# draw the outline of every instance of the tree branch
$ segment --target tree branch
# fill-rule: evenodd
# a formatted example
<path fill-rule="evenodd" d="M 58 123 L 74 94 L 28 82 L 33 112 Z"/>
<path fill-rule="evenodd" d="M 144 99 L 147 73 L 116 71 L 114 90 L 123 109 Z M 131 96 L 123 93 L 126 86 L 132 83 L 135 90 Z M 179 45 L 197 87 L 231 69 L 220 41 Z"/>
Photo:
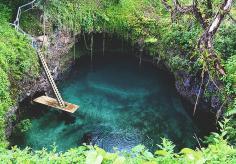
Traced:
<path fill-rule="evenodd" d="M 234 0 L 224 0 L 219 10 L 214 17 L 212 23 L 208 25 L 206 20 L 203 18 L 202 14 L 198 8 L 197 5 L 198 5 L 198 1 L 197 0 L 193 0 L 193 4 L 189 6 L 181 6 L 181 5 L 178 0 L 173 0 L 173 3 L 174 7 L 172 7 L 168 4 L 166 0 L 162 0 L 162 2 L 166 9 L 171 12 L 171 15 L 172 19 L 175 19 L 177 14 L 190 14 L 192 13 L 201 25 L 202 27 L 205 31 L 200 38 L 198 44 L 199 49 L 201 53 L 206 52 L 209 54 L 207 58 L 214 62 L 214 66 L 218 72 L 222 75 L 226 74 L 221 64 L 219 59 L 214 51 L 213 44 L 213 38 L 224 18 L 226 14 L 228 14 L 231 8 L 233 1 Z M 207 1 L 207 5 L 211 11 L 212 7 L 212 2 L 213 1 L 209 0 Z"/>
<path fill-rule="evenodd" d="M 215 63 L 214 64 L 214 65 L 217 70 L 221 75 L 225 75 L 226 74 L 223 67 L 222 66 L 219 59 L 215 53 L 213 47 L 213 38 L 223 20 L 226 14 L 228 14 L 231 8 L 233 0 L 224 0 L 224 1 L 219 10 L 215 16 L 211 24 L 207 27 L 205 31 L 199 40 L 198 45 L 199 48 L 201 53 L 202 52 L 207 51 L 209 54 L 208 58 Z"/>
<path fill-rule="evenodd" d="M 193 0 L 193 13 L 195 17 L 198 21 L 204 30 L 205 29 L 206 29 L 208 25 L 206 20 L 203 18 L 202 14 L 197 6 L 198 5 L 198 1 L 197 0 Z"/>
<path fill-rule="evenodd" d="M 166 0 L 162 0 L 162 3 L 165 7 L 167 11 L 171 12 L 172 21 L 173 20 L 175 20 L 177 14 L 193 14 L 198 21 L 201 25 L 204 30 L 207 26 L 207 24 L 203 17 L 201 12 L 200 11 L 197 6 L 197 0 L 193 0 L 193 4 L 188 6 L 182 6 L 179 2 L 178 0 L 173 0 L 174 8 L 173 8 L 168 4 Z"/>
<path fill-rule="evenodd" d="M 225 0 L 223 4 L 220 8 L 215 17 L 213 20 L 212 25 L 211 23 L 210 27 L 208 31 L 209 34 L 214 35 L 218 29 L 218 28 L 220 25 L 222 21 L 225 16 L 230 10 L 232 4 L 232 0 Z"/>
<path fill-rule="evenodd" d="M 184 14 L 191 13 L 192 13 L 193 9 L 193 8 L 192 4 L 191 6 L 181 6 L 178 0 L 173 0 L 174 4 L 174 5 L 176 12 Z"/>
<path fill-rule="evenodd" d="M 166 0 L 162 0 L 162 4 L 163 4 L 167 11 L 171 12 L 172 11 L 172 7 L 168 4 Z"/>

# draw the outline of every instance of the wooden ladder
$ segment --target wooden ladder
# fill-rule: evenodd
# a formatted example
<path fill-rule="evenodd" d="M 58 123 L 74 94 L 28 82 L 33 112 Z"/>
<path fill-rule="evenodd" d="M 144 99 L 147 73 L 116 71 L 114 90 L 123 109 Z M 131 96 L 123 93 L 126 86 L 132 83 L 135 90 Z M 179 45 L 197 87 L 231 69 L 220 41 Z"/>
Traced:
<path fill-rule="evenodd" d="M 37 51 L 39 58 L 43 66 L 43 68 L 46 74 L 47 78 L 49 81 L 56 96 L 58 102 L 61 107 L 65 107 L 65 104 L 58 89 L 52 76 L 45 60 L 43 54 L 39 51 Z"/>
<path fill-rule="evenodd" d="M 32 0 L 32 1 L 26 4 L 19 7 L 18 10 L 16 19 L 15 19 L 14 23 L 9 23 L 14 26 L 16 30 L 26 36 L 31 40 L 32 46 L 36 51 L 42 64 L 44 70 L 46 74 L 46 76 L 49 82 L 52 87 L 54 93 L 56 97 L 56 99 L 46 96 L 41 96 L 33 100 L 36 102 L 45 105 L 61 110 L 72 113 L 73 113 L 80 107 L 77 105 L 66 102 L 64 102 L 58 89 L 53 78 L 49 69 L 42 53 L 39 49 L 37 45 L 37 40 L 36 42 L 35 38 L 23 31 L 20 27 L 20 18 L 22 13 L 32 9 L 36 6 L 36 1 L 40 2 L 39 1 L 41 0 Z"/>

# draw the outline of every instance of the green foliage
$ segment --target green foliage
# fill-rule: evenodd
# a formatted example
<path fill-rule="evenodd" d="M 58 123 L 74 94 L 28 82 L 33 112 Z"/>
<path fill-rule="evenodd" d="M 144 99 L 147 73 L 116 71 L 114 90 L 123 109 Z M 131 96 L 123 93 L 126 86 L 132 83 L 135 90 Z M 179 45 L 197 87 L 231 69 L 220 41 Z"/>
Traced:
<path fill-rule="evenodd" d="M 225 119 L 221 122 L 219 122 L 220 132 L 221 133 L 218 133 L 214 132 L 210 134 L 212 135 L 207 136 L 205 142 L 205 143 L 212 144 L 218 144 L 222 142 L 222 140 L 226 140 L 228 138 L 226 138 L 228 131 L 230 127 L 228 126 L 229 120 L 230 119 Z"/>
<path fill-rule="evenodd" d="M 21 132 L 22 133 L 27 132 L 31 127 L 32 126 L 31 123 L 30 119 L 24 119 L 26 120 L 19 121 L 21 122 L 17 124 L 16 129 L 16 130 Z"/>
<path fill-rule="evenodd" d="M 37 11 L 33 10 L 34 11 L 22 13 L 20 24 L 21 28 L 24 29 L 25 32 L 34 36 L 39 36 L 43 34 L 43 29 L 42 25 L 39 20 L 39 18 L 37 18 Z"/>
<path fill-rule="evenodd" d="M 30 44 L 29 45 L 30 42 L 26 37 L 16 32 L 9 24 L 9 9 L 8 9 L 4 6 L 0 5 L 1 8 L 3 8 L 0 13 L 1 18 L 0 31 L 1 38 L 0 39 L 0 59 L 1 67 L 7 74 L 10 73 L 12 78 L 20 79 L 22 75 L 27 73 L 30 74 L 36 74 L 37 72 L 37 56 Z"/>
<path fill-rule="evenodd" d="M 4 113 L 7 109 L 5 108 L 7 108 L 9 104 L 11 104 L 10 94 L 9 85 L 10 87 L 10 82 L 9 82 L 7 74 L 1 69 L 3 68 L 0 68 L 0 96 L 1 94 L 0 99 L 0 115 L 4 114 Z"/>
<path fill-rule="evenodd" d="M 235 146 L 236 144 L 236 130 L 235 132 L 236 125 L 236 121 L 234 117 L 235 116 L 231 116 L 229 121 L 227 120 L 226 124 L 223 126 L 227 127 L 225 129 L 226 132 L 225 132 L 227 135 L 227 140 L 231 145 Z"/>
<path fill-rule="evenodd" d="M 174 153 L 174 146 L 172 142 L 164 138 L 162 145 L 159 145 L 160 149 L 153 154 L 147 150 L 144 146 L 140 145 L 133 148 L 131 152 L 121 152 L 117 151 L 113 153 L 107 152 L 100 148 L 96 146 L 82 146 L 75 148 L 69 150 L 63 153 L 61 152 L 56 152 L 56 147 L 51 151 L 44 150 L 32 151 L 28 148 L 21 150 L 16 147 L 14 147 L 10 150 L 0 148 L 1 162 L 6 163 L 88 163 L 86 164 L 94 163 L 99 164 L 104 163 L 125 164 L 129 164 L 136 163 L 134 164 L 153 163 L 183 164 L 188 163 L 192 164 L 199 163 L 197 164 L 210 163 L 235 163 L 236 159 L 236 150 L 231 146 L 227 144 L 226 135 L 225 131 L 228 126 L 226 126 L 228 119 L 221 124 L 222 129 L 223 128 L 219 134 L 215 133 L 210 136 L 208 140 L 209 146 L 205 148 L 194 150 L 188 148 L 184 148 L 178 153 Z"/>
<path fill-rule="evenodd" d="M 10 26 L 9 22 L 11 14 L 11 10 L 7 7 L 0 3 L 0 9 L 1 7 L 0 16 L 0 73 L 0 146 L 4 147 L 4 146 L 8 145 L 6 143 L 4 127 L 5 127 L 4 118 L 5 114 L 9 108 L 14 102 L 13 98 L 17 98 L 11 91 L 15 90 L 14 86 L 21 81 L 23 77 L 27 75 L 27 76 L 32 77 L 37 74 L 38 68 L 37 57 L 33 49 L 31 48 L 30 41 L 22 35 L 16 32 L 15 29 Z M 11 90 L 10 92 L 10 84 L 11 86 Z"/>
<path fill-rule="evenodd" d="M 165 25 L 164 23 L 163 27 L 164 26 L 162 30 L 162 42 L 164 43 L 169 47 L 168 50 L 171 48 L 174 50 L 181 50 L 182 53 L 180 54 L 187 53 L 184 55 L 191 54 L 192 54 L 196 47 L 197 41 L 198 41 L 198 37 L 201 31 L 201 30 L 198 25 L 193 23 L 191 24 L 187 24 L 187 22 L 183 22 L 183 24 L 175 24 Z"/>
<path fill-rule="evenodd" d="M 229 145 L 229 140 L 232 140 L 232 136 L 231 131 L 233 130 L 232 123 L 229 119 L 225 119 L 221 122 L 219 122 L 220 129 L 220 133 L 212 133 L 210 136 L 206 137 L 205 143 L 206 142 L 210 145 L 206 148 L 202 149 L 202 150 L 207 161 L 214 163 L 235 163 L 236 161 L 236 153 L 235 155 L 236 150 L 234 147 Z"/>
<path fill-rule="evenodd" d="M 174 146 L 172 142 L 164 138 L 162 138 L 162 145 L 158 145 L 159 147 L 159 149 L 160 147 L 162 151 L 163 150 L 167 152 L 168 154 L 172 154 L 174 151 L 175 146 Z M 155 155 L 157 153 L 156 151 Z"/>
<path fill-rule="evenodd" d="M 229 94 L 233 93 L 236 94 L 236 55 L 235 55 L 231 56 L 231 57 L 227 59 L 225 66 L 226 72 L 227 70 L 227 75 L 224 80 L 225 80 L 226 84 L 226 90 Z"/>
<path fill-rule="evenodd" d="M 174 57 L 170 58 L 168 62 L 169 62 L 170 68 L 171 68 L 173 72 L 177 70 L 182 70 L 189 71 L 190 73 L 189 66 L 189 61 L 187 59 L 183 58 L 178 55 L 175 56 L 172 56 Z"/>
<path fill-rule="evenodd" d="M 93 33 L 104 31 L 108 32 L 115 33 L 122 37 L 128 35 L 132 42 L 134 43 L 139 41 L 140 37 L 144 39 L 149 38 L 155 38 L 156 29 L 158 29 L 157 22 L 152 18 L 145 16 L 145 13 L 141 12 L 143 10 L 147 7 L 147 1 L 145 0 L 139 1 L 141 2 L 131 0 L 111 1 L 101 1 L 103 0 L 96 1 L 92 0 L 86 1 L 82 0 L 78 1 L 60 1 L 54 0 L 47 3 L 46 10 L 48 17 L 60 26 L 65 27 L 77 32 L 83 31 L 88 33 L 95 32 Z M 150 14 L 154 14 L 152 10 Z"/>
<path fill-rule="evenodd" d="M 224 24 L 219 30 L 214 41 L 215 43 L 215 47 L 217 51 L 221 53 L 223 58 L 226 59 L 231 56 L 236 54 L 236 41 L 235 43 L 236 37 L 236 26 L 228 24 Z"/>
<path fill-rule="evenodd" d="M 153 38 L 146 38 L 144 42 L 146 43 L 153 44 L 151 43 L 156 43 L 157 41 L 157 39 L 152 37 Z"/>
<path fill-rule="evenodd" d="M 227 110 L 226 115 L 230 116 L 236 114 L 236 82 L 236 55 L 232 55 L 234 56 L 229 57 L 226 62 L 225 64 L 225 68 L 227 72 L 227 74 L 223 79 L 225 83 L 225 91 L 226 91 L 228 95 L 233 95 L 229 104 L 229 106 Z"/>

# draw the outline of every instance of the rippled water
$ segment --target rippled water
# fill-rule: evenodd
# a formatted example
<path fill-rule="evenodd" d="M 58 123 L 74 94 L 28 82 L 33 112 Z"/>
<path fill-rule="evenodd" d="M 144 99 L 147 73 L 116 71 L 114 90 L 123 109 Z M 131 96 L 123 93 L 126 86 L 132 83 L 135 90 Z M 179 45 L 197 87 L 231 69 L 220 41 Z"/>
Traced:
<path fill-rule="evenodd" d="M 22 147 L 29 146 L 35 149 L 48 148 L 55 143 L 59 151 L 63 151 L 82 144 L 83 143 L 90 143 L 95 144 L 111 152 L 115 146 L 118 150 L 129 150 L 133 147 L 139 144 L 143 144 L 153 151 L 157 148 L 156 144 L 161 144 L 161 137 L 165 137 L 171 139 L 179 148 L 188 146 L 192 147 L 197 144 L 193 136 L 196 130 L 191 119 L 185 111 L 183 104 L 174 87 L 174 80 L 165 72 L 153 67 L 150 63 L 145 63 L 140 67 L 136 58 L 128 56 L 111 56 L 109 57 L 95 59 L 92 71 L 88 59 L 82 59 L 65 80 L 59 84 L 59 88 L 65 100 L 79 105 L 80 109 L 71 115 L 38 105 L 29 110 L 36 113 L 42 111 L 44 112 L 31 117 L 32 123 L 32 127 L 17 144 Z"/>

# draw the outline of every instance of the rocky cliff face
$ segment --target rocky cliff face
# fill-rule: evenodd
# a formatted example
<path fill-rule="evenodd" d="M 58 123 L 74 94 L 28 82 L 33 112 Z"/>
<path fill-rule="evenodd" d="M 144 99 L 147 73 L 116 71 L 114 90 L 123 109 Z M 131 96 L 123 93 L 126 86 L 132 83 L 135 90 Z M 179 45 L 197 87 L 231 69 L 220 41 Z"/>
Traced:
<path fill-rule="evenodd" d="M 202 79 L 201 78 L 201 72 L 192 74 L 187 72 L 188 71 L 180 70 L 172 71 L 171 67 L 167 61 L 160 61 L 160 59 L 151 57 L 146 55 L 147 56 L 143 56 L 142 61 L 149 62 L 155 64 L 159 69 L 163 69 L 168 71 L 169 72 L 174 75 L 175 81 L 175 86 L 177 91 L 183 98 L 189 102 L 194 106 L 196 102 L 196 99 L 200 89 Z M 220 81 L 216 79 L 214 79 L 214 83 L 209 76 L 209 75 L 205 74 L 203 81 L 203 84 L 200 93 L 199 102 L 198 100 L 197 110 L 201 110 L 201 112 L 209 112 L 216 113 L 218 112 L 222 105 L 222 101 L 221 103 L 219 95 L 219 90 L 218 88 L 222 87 L 222 85 Z"/>
<path fill-rule="evenodd" d="M 68 53 L 73 45 L 74 44 L 71 37 L 69 32 L 61 31 L 57 31 L 57 32 L 48 37 L 49 41 L 47 45 L 48 50 L 46 56 L 45 54 L 46 61 L 54 79 L 56 81 L 61 79 L 62 75 L 65 71 L 69 70 L 70 68 L 73 64 L 73 60 L 72 56 Z M 36 78 L 31 79 L 33 78 L 26 77 L 21 81 L 20 81 L 18 85 L 21 86 L 20 90 L 20 94 L 18 99 L 17 102 L 21 102 L 26 99 L 33 99 L 36 93 L 41 93 L 39 94 L 47 93 L 45 92 L 50 93 L 51 91 L 51 87 L 49 83 L 41 66 L 40 67 L 40 73 L 38 77 Z M 13 119 L 11 118 L 15 118 L 17 111 L 19 108 L 19 104 L 16 104 L 18 105 L 12 107 L 7 114 L 6 119 L 6 135 L 8 138 L 11 134 L 13 130 L 14 126 Z"/>
<path fill-rule="evenodd" d="M 200 88 L 201 82 L 202 81 L 200 75 L 192 75 L 186 72 L 182 71 L 176 71 L 178 72 L 174 72 L 174 73 L 176 80 L 175 85 L 177 90 L 179 94 L 189 101 L 193 106 L 196 102 L 197 94 L 198 96 L 199 90 L 200 90 L 200 94 L 199 100 L 198 103 L 197 110 L 200 110 L 211 111 L 215 113 L 220 109 L 221 104 L 219 96 L 217 95 L 218 91 L 217 86 L 220 86 L 220 83 L 215 84 L 210 80 L 208 76 L 205 76 L 203 82 L 203 86 L 201 89 L 201 91 Z"/>

